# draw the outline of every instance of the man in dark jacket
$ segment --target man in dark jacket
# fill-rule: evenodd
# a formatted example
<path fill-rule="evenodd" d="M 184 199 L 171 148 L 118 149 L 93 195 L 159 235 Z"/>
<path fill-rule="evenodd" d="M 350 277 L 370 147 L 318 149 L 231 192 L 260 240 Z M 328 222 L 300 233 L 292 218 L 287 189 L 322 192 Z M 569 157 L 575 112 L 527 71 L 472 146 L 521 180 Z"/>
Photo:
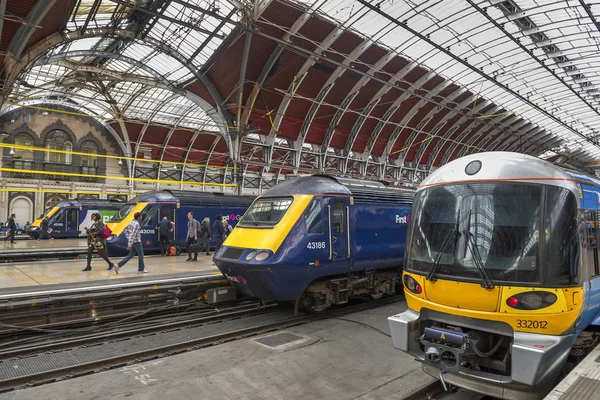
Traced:
<path fill-rule="evenodd" d="M 49 221 L 47 216 L 45 216 L 42 220 L 40 224 L 40 235 L 38 240 L 42 240 L 45 238 L 52 239 L 49 235 L 48 231 L 49 229 Z"/>
<path fill-rule="evenodd" d="M 213 226 L 213 240 L 215 244 L 215 254 L 216 254 L 222 245 L 225 238 L 225 231 L 222 220 L 222 217 L 219 213 L 216 217 L 216 220 Z"/>
<path fill-rule="evenodd" d="M 207 256 L 210 256 L 210 239 L 211 235 L 210 220 L 208 217 L 204 218 L 204 219 L 201 224 L 201 228 L 199 234 L 203 241 L 205 251 Z"/>
<path fill-rule="evenodd" d="M 8 232 L 7 230 L 7 235 L 4 240 L 6 241 L 10 239 L 10 243 L 15 243 L 15 236 L 17 228 L 15 220 L 16 216 L 15 214 L 11 214 L 7 222 L 7 226 Z"/>
<path fill-rule="evenodd" d="M 169 256 L 170 240 L 170 236 L 174 229 L 174 223 L 167 218 L 165 215 L 157 228 L 159 230 L 160 240 L 159 240 L 161 251 L 161 256 Z"/>

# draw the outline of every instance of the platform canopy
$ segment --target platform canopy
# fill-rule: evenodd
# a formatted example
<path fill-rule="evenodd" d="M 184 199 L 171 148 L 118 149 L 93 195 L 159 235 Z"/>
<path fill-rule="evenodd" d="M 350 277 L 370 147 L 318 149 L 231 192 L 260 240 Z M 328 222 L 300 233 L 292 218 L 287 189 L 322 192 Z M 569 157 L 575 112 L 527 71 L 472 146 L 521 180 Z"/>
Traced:
<path fill-rule="evenodd" d="M 22 0 L 18 2 L 0 0 L 0 52 L 3 110 L 27 105 L 47 112 L 68 107 L 104 120 L 136 156 L 143 152 L 155 159 L 222 165 L 238 164 L 246 186 L 260 187 L 268 176 L 318 172 L 403 183 L 417 183 L 436 167 L 458 157 L 475 152 L 501 150 L 521 152 L 580 167 L 600 159 L 600 51 L 600 1 L 464 0 L 304 0 Z"/>

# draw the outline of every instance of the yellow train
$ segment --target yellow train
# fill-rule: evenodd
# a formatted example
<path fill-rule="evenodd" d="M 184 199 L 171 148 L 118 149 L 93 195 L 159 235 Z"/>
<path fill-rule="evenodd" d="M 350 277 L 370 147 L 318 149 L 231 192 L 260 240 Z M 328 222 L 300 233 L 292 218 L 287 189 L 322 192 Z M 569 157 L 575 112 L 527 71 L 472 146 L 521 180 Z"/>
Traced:
<path fill-rule="evenodd" d="M 471 155 L 454 161 L 436 170 L 418 188 L 412 212 L 407 242 L 403 279 L 408 310 L 388 318 L 394 346 L 416 357 L 425 372 L 440 379 L 444 385 L 449 384 L 496 397 L 510 399 L 535 399 L 543 397 L 557 380 L 573 348 L 581 338 L 581 331 L 598 323 L 600 300 L 600 270 L 597 245 L 598 200 L 600 196 L 600 180 L 577 172 L 558 167 L 537 158 L 515 153 L 493 152 Z"/>

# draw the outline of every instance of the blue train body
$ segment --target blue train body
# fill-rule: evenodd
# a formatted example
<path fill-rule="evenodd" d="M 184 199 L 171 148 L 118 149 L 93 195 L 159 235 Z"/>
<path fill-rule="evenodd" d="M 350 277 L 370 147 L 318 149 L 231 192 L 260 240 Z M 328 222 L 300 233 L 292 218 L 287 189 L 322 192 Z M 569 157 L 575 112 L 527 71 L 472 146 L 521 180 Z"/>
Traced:
<path fill-rule="evenodd" d="M 221 214 L 233 228 L 255 198 L 251 196 L 240 196 L 226 195 L 219 193 L 193 192 L 164 190 L 146 192 L 132 199 L 119 210 L 108 224 L 113 233 L 107 240 L 107 248 L 109 256 L 123 256 L 127 254 L 127 240 L 122 230 L 132 221 L 134 213 L 139 212 L 143 215 L 142 224 L 142 243 L 146 253 L 158 252 L 160 250 L 159 233 L 156 227 L 165 215 L 175 223 L 175 229 L 171 236 L 171 245 L 176 245 L 182 248 L 186 247 L 188 212 L 194 212 L 194 218 L 201 222 L 207 216 L 211 221 L 211 230 L 217 214 Z"/>
<path fill-rule="evenodd" d="M 332 304 L 345 303 L 350 296 L 357 294 L 370 294 L 375 297 L 394 292 L 403 261 L 407 228 L 414 191 L 410 189 L 390 188 L 381 183 L 320 176 L 295 178 L 280 184 L 257 200 L 225 243 L 223 248 L 215 257 L 216 264 L 233 285 L 247 295 L 280 301 L 295 300 L 304 297 L 304 306 L 318 312 Z M 271 214 L 265 212 L 271 204 Z"/>
<path fill-rule="evenodd" d="M 90 226 L 92 222 L 90 217 L 94 213 L 99 213 L 105 223 L 122 207 L 123 202 L 115 200 L 83 200 L 74 199 L 68 200 L 60 201 L 41 218 L 35 221 L 27 230 L 27 234 L 33 239 L 38 239 L 40 236 L 40 226 L 43 217 L 47 216 L 52 238 L 74 238 L 81 237 L 86 235 L 85 228 Z"/>

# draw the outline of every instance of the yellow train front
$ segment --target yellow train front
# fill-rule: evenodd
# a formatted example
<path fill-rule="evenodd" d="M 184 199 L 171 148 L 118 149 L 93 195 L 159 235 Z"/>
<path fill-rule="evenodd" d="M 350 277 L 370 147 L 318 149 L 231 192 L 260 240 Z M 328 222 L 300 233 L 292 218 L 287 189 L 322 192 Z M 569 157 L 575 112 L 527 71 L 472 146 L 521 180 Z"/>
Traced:
<path fill-rule="evenodd" d="M 444 385 L 449 384 L 496 397 L 510 399 L 535 399 L 543 397 L 557 380 L 582 330 L 598 323 L 600 292 L 597 221 L 600 180 L 558 167 L 539 159 L 515 153 L 494 152 L 471 155 L 454 161 L 438 169 L 423 182 L 417 191 L 408 233 L 403 279 L 408 310 L 388 319 L 395 347 L 416 357 L 425 372 L 440 379 Z"/>

